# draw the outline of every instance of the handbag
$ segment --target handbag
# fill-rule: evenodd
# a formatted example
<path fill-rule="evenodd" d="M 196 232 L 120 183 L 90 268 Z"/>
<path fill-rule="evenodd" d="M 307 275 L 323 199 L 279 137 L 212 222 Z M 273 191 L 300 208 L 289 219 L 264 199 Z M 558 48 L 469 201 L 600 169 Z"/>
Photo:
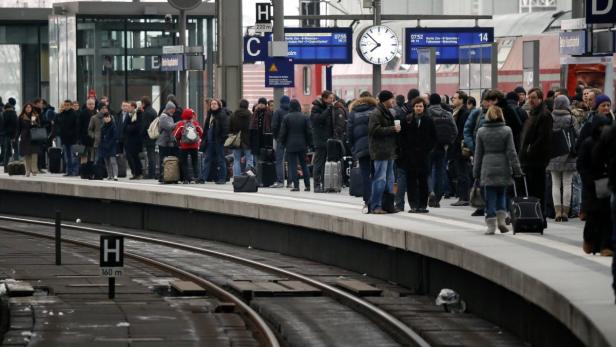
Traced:
<path fill-rule="evenodd" d="M 477 180 L 476 179 L 470 192 L 470 205 L 475 208 L 484 208 L 485 206 L 485 201 L 483 196 L 481 193 L 481 189 L 479 185 L 479 181 Z"/>
<path fill-rule="evenodd" d="M 603 177 L 605 178 L 601 178 L 594 181 L 595 185 L 595 192 L 598 199 L 604 199 L 610 197 L 611 193 L 608 184 L 608 177 Z"/>
<path fill-rule="evenodd" d="M 75 144 L 71 146 L 71 152 L 77 155 L 80 155 L 84 154 L 86 149 L 84 145 L 79 144 Z"/>
<path fill-rule="evenodd" d="M 229 134 L 226 140 L 225 139 L 224 147 L 226 148 L 230 148 L 235 149 L 240 148 L 241 144 L 241 131 L 240 131 L 236 134 Z"/>
<path fill-rule="evenodd" d="M 47 131 L 45 128 L 35 127 L 30 129 L 30 138 L 31 142 L 41 143 L 46 142 L 48 138 Z"/>

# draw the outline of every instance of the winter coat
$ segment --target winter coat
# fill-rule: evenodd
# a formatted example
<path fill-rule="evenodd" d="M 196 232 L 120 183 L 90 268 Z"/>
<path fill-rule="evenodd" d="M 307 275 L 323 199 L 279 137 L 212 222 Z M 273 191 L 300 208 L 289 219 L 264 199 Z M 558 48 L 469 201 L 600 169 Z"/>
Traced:
<path fill-rule="evenodd" d="M 281 104 L 279 109 L 274 112 L 272 119 L 272 126 L 271 124 L 272 132 L 273 134 L 275 139 L 279 139 L 281 127 L 285 116 L 289 113 L 289 104 Z"/>
<path fill-rule="evenodd" d="M 123 143 L 125 139 L 124 140 L 125 134 L 124 129 L 125 121 L 125 117 L 123 111 L 120 111 L 114 118 L 114 122 L 116 123 L 116 127 L 117 135 L 118 133 L 117 139 L 119 143 Z M 128 113 L 127 116 L 128 118 Z"/>
<path fill-rule="evenodd" d="M 396 159 L 397 143 L 397 133 L 395 132 L 394 117 L 389 110 L 385 108 L 383 104 L 380 102 L 370 115 L 369 122 L 369 149 L 371 160 L 392 160 Z"/>
<path fill-rule="evenodd" d="M 454 110 L 453 116 L 457 129 L 457 134 L 456 139 L 453 144 L 450 153 L 452 153 L 454 158 L 458 158 L 462 156 L 462 143 L 464 136 L 464 127 L 469 115 L 469 112 L 464 104 L 457 112 Z"/>
<path fill-rule="evenodd" d="M 473 173 L 474 178 L 479 179 L 482 186 L 494 187 L 506 187 L 513 183 L 512 174 L 521 175 L 522 173 L 514 144 L 512 131 L 503 121 L 496 122 L 486 122 L 481 129 L 478 130 L 475 151 Z"/>
<path fill-rule="evenodd" d="M 553 124 L 553 139 L 557 136 L 561 136 L 554 133 L 567 129 L 571 126 L 574 126 L 576 133 L 578 132 L 577 123 L 575 119 L 571 114 L 569 110 L 554 110 L 552 113 Z M 551 158 L 546 169 L 549 171 L 556 171 L 560 172 L 567 171 L 576 171 L 576 159 L 567 153 L 561 156 Z"/>
<path fill-rule="evenodd" d="M 551 115 L 544 103 L 537 108 L 531 110 L 529 117 L 525 125 L 522 137 L 521 146 L 519 155 L 522 166 L 541 168 L 547 167 L 551 156 L 551 144 L 553 123 Z"/>
<path fill-rule="evenodd" d="M 61 142 L 64 145 L 71 146 L 77 142 L 78 115 L 73 109 L 69 109 L 61 112 L 57 117 L 53 128 L 57 128 L 60 136 Z"/>
<path fill-rule="evenodd" d="M 421 117 L 415 118 L 413 113 L 408 114 L 405 120 L 401 122 L 401 131 L 399 137 L 399 143 L 400 155 L 398 161 L 398 165 L 408 171 L 426 175 L 430 173 L 429 156 L 437 144 L 436 131 L 432 120 L 425 111 Z"/>
<path fill-rule="evenodd" d="M 33 112 L 31 115 L 36 118 L 34 122 L 32 122 L 30 117 L 20 117 L 17 126 L 17 130 L 16 132 L 17 136 L 16 140 L 19 140 L 19 154 L 22 156 L 38 153 L 40 149 L 40 144 L 32 143 L 30 133 L 31 128 L 40 127 L 40 120 L 38 114 Z"/>
<path fill-rule="evenodd" d="M 143 151 L 143 138 L 142 134 L 141 113 L 135 112 L 130 114 L 125 120 L 124 127 L 124 145 L 127 150 L 131 152 L 136 152 L 138 153 Z"/>
<path fill-rule="evenodd" d="M 199 137 L 199 139 L 203 139 L 203 130 L 198 121 L 196 120 L 183 120 L 178 122 L 173 131 L 173 135 L 178 143 L 181 150 L 187 150 L 196 149 L 198 150 L 200 146 L 200 141 L 193 143 L 184 143 L 182 140 L 183 129 L 188 122 L 192 122 L 193 126 L 195 127 Z"/>
<path fill-rule="evenodd" d="M 357 159 L 369 156 L 369 143 L 368 128 L 370 115 L 375 109 L 379 101 L 371 97 L 364 97 L 354 101 L 350 106 L 350 112 L 347 124 L 347 136 L 348 142 L 351 147 L 353 157 Z"/>
<path fill-rule="evenodd" d="M 592 155 L 593 155 L 593 161 L 597 163 L 592 166 L 602 165 L 608 168 L 607 169 L 609 180 L 609 186 L 612 192 L 616 194 L 616 123 L 613 123 L 608 129 L 604 130 L 600 138 L 598 146 L 594 147 Z"/>
<path fill-rule="evenodd" d="M 214 139 L 215 143 L 219 144 L 223 144 L 228 136 L 229 130 L 229 117 L 226 109 L 219 109 L 217 112 L 209 111 L 206 120 L 204 128 L 206 132 L 209 131 L 210 127 L 213 127 L 214 135 Z"/>
<path fill-rule="evenodd" d="M 13 107 L 9 104 L 7 104 L 2 113 L 3 133 L 6 137 L 12 138 L 16 137 L 16 135 L 18 124 L 18 116 L 15 111 Z"/>
<path fill-rule="evenodd" d="M 101 140 L 101 129 L 103 124 L 102 115 L 101 111 L 95 115 L 91 117 L 88 127 L 88 133 L 91 139 L 93 139 L 93 147 L 98 148 L 100 144 Z"/>
<path fill-rule="evenodd" d="M 288 153 L 292 153 L 304 151 L 312 144 L 312 131 L 309 118 L 301 112 L 296 111 L 287 114 L 283 121 L 280 132 L 280 139 Z"/>
<path fill-rule="evenodd" d="M 446 110 L 440 105 L 430 105 L 428 108 L 428 113 L 431 117 L 434 123 L 436 129 L 437 137 L 438 144 L 442 146 L 449 146 L 453 144 L 458 134 L 458 130 L 455 122 L 451 113 Z"/>
<path fill-rule="evenodd" d="M 150 139 L 147 133 L 147 130 L 152 122 L 157 118 L 157 114 L 156 111 L 151 107 L 153 106 L 149 106 L 145 108 L 144 108 L 142 116 L 142 124 L 143 128 L 142 132 L 145 140 L 147 142 L 155 142 L 155 140 Z"/>
<path fill-rule="evenodd" d="M 77 127 L 77 136 L 78 142 L 85 146 L 90 147 L 94 146 L 94 138 L 90 137 L 89 130 L 90 121 L 92 117 L 96 115 L 96 110 L 91 111 L 85 108 L 81 110 L 78 118 Z"/>
<path fill-rule="evenodd" d="M 333 138 L 334 132 L 333 116 L 334 108 L 332 105 L 326 105 L 320 98 L 313 101 L 310 118 L 312 125 L 314 146 L 317 148 L 325 148 L 327 144 L 327 139 Z"/>
<path fill-rule="evenodd" d="M 175 137 L 173 136 L 173 132 L 176 126 L 176 124 L 173 117 L 164 112 L 159 116 L 159 136 L 156 140 L 156 144 L 160 147 L 176 147 L 177 143 Z"/>
<path fill-rule="evenodd" d="M 496 105 L 502 108 L 505 124 L 511 129 L 513 136 L 515 147 L 518 150 L 520 143 L 520 138 L 522 131 L 523 127 L 523 123 L 520 119 L 518 112 L 513 108 L 504 100 Z"/>
<path fill-rule="evenodd" d="M 99 153 L 100 157 L 104 159 L 114 157 L 117 153 L 117 149 L 118 143 L 117 138 L 118 134 L 116 125 L 113 121 L 108 123 L 103 123 L 100 133 Z"/>
<path fill-rule="evenodd" d="M 230 120 L 229 133 L 236 134 L 241 131 L 240 139 L 241 143 L 241 149 L 250 149 L 251 138 L 250 133 L 250 124 L 252 113 L 247 109 L 242 109 L 240 108 L 232 114 Z"/>
<path fill-rule="evenodd" d="M 475 151 L 476 137 L 478 130 L 482 127 L 485 122 L 485 113 L 482 108 L 476 108 L 470 113 L 464 126 L 464 135 L 463 133 L 465 147 L 469 149 L 473 152 Z"/>

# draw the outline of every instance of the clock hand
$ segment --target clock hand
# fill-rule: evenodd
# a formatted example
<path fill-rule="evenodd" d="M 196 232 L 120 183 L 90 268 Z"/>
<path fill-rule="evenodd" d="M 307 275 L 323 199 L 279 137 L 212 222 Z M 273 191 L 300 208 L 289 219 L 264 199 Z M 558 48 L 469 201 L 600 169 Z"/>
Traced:
<path fill-rule="evenodd" d="M 380 43 L 375 40 L 370 34 L 366 34 L 367 36 L 368 37 L 374 41 L 376 43 L 378 44 L 376 45 L 380 45 Z"/>
<path fill-rule="evenodd" d="M 372 52 L 381 46 L 381 44 L 379 43 L 371 50 L 369 51 Z"/>

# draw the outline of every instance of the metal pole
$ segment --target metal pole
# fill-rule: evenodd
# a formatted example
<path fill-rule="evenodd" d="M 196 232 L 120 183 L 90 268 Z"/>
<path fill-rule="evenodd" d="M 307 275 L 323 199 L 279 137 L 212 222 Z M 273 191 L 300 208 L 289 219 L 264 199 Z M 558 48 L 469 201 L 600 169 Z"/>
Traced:
<path fill-rule="evenodd" d="M 380 92 L 382 87 L 381 84 L 381 75 L 382 77 L 381 65 L 373 64 L 373 72 L 372 89 L 372 93 L 376 96 Z M 381 0 L 374 0 L 373 3 L 374 20 L 374 25 L 381 25 Z"/>
<path fill-rule="evenodd" d="M 183 68 L 179 73 L 179 81 L 178 88 L 179 92 L 177 96 L 178 98 L 178 102 L 185 107 L 188 107 L 187 103 L 186 92 L 186 81 L 187 73 L 184 65 Z M 186 47 L 187 43 L 186 32 L 186 10 L 180 10 L 179 20 L 180 40 L 180 46 Z"/>
<path fill-rule="evenodd" d="M 213 18 L 206 18 L 207 27 L 206 38 L 207 43 L 206 45 L 207 67 L 206 66 L 208 82 L 207 80 L 207 97 L 211 99 L 214 95 L 214 61 L 213 44 L 214 46 L 213 37 Z"/>
<path fill-rule="evenodd" d="M 273 10 L 273 41 L 285 41 L 284 30 L 284 0 L 272 0 Z M 274 96 L 274 108 L 278 109 L 280 105 L 280 100 L 284 93 L 284 88 L 280 87 L 276 87 L 273 94 Z"/>
<path fill-rule="evenodd" d="M 55 261 L 56 265 L 61 265 L 61 215 L 60 211 L 56 211 L 55 214 Z"/>
<path fill-rule="evenodd" d="M 108 286 L 108 298 L 110 299 L 114 299 L 115 297 L 115 277 L 109 277 Z"/>

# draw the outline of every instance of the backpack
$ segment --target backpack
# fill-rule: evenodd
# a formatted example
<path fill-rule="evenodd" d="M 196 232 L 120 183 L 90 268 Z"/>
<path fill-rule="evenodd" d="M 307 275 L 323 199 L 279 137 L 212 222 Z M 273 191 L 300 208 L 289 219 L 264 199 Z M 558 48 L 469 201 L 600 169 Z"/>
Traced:
<path fill-rule="evenodd" d="M 451 145 L 455 141 L 457 134 L 457 128 L 453 122 L 451 116 L 451 114 L 443 110 L 443 113 L 432 112 L 432 119 L 435 127 L 437 138 L 438 144 L 443 145 Z"/>
<path fill-rule="evenodd" d="M 183 127 L 181 141 L 184 144 L 194 144 L 198 142 L 199 140 L 199 135 L 195 126 L 191 121 L 186 121 Z"/>
<path fill-rule="evenodd" d="M 147 130 L 148 135 L 150 139 L 154 140 L 158 138 L 160 135 L 160 129 L 159 125 L 160 117 L 157 117 L 152 121 Z"/>

